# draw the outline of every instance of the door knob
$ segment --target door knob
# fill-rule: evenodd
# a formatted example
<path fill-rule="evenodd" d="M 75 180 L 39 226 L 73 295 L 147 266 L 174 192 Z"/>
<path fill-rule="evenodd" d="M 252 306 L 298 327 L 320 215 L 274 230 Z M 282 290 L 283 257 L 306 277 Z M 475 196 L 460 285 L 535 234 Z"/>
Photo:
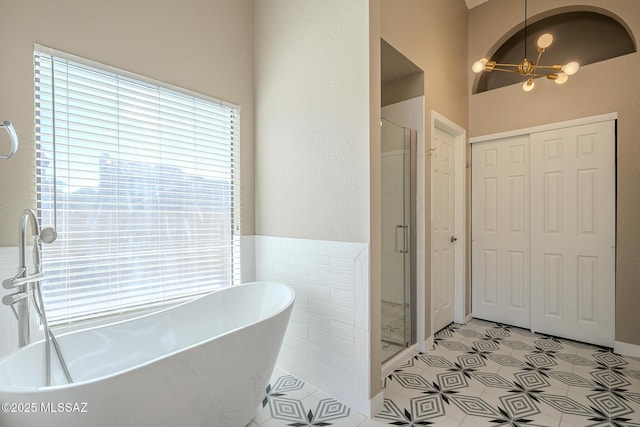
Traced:
<path fill-rule="evenodd" d="M 457 238 L 455 236 L 451 236 L 450 242 L 453 243 L 457 241 Z"/>

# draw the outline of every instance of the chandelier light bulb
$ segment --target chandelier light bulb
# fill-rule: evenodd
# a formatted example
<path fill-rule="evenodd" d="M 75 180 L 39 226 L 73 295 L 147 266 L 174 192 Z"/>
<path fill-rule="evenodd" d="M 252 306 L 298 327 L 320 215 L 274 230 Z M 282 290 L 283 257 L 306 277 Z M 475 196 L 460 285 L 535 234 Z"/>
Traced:
<path fill-rule="evenodd" d="M 481 59 L 475 62 L 472 66 L 472 71 L 477 74 L 485 70 L 485 66 L 488 61 L 489 60 L 485 58 L 481 58 Z"/>
<path fill-rule="evenodd" d="M 532 91 L 534 87 L 534 82 L 532 78 L 529 78 L 523 85 L 523 90 L 527 92 Z"/>
<path fill-rule="evenodd" d="M 568 75 L 565 73 L 562 72 L 557 74 L 557 78 L 554 80 L 556 84 L 560 85 L 565 83 L 568 79 Z"/>
<path fill-rule="evenodd" d="M 537 43 L 538 47 L 542 49 L 544 49 L 548 47 L 552 44 L 553 40 L 553 36 L 549 33 L 545 33 L 538 38 Z"/>
<path fill-rule="evenodd" d="M 579 69 L 579 65 L 577 62 L 573 61 L 566 64 L 562 67 L 562 71 L 567 75 L 570 76 L 575 74 Z"/>

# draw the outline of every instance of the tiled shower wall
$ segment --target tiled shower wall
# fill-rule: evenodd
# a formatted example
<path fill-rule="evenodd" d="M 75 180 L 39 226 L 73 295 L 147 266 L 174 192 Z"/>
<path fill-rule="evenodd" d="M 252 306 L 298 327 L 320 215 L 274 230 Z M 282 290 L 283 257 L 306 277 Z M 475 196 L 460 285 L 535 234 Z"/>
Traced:
<path fill-rule="evenodd" d="M 365 414 L 370 412 L 371 405 L 369 397 L 370 355 L 369 309 L 369 244 L 262 236 L 254 236 L 256 280 L 275 281 L 290 285 L 296 291 L 296 300 L 278 362 L 279 367 L 333 395 L 344 403 Z M 250 245 L 245 236 L 244 244 Z"/>

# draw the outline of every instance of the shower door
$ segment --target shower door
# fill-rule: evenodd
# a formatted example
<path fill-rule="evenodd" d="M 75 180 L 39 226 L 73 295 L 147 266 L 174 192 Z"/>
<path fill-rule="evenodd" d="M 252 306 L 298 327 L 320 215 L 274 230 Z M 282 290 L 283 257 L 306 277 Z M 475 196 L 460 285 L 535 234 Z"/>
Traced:
<path fill-rule="evenodd" d="M 382 360 L 385 361 L 415 342 L 415 200 L 416 132 L 383 119 L 381 134 L 382 147 L 381 162 L 382 189 L 381 200 L 382 231 L 381 235 L 382 243 Z"/>

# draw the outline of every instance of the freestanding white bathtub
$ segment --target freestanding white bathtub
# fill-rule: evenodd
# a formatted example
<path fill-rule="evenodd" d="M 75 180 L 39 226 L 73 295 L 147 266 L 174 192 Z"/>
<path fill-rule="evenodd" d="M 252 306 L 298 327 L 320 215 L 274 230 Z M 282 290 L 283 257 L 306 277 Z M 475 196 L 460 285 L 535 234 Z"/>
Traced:
<path fill-rule="evenodd" d="M 5 427 L 126 427 L 190 427 L 197 426 L 244 427 L 251 421 L 264 393 L 279 352 L 295 298 L 293 289 L 277 283 L 255 282 L 228 288 L 152 314 L 92 329 L 82 330 L 59 336 L 58 341 L 74 382 L 67 385 L 54 351 L 52 351 L 52 386 L 45 387 L 44 342 L 38 342 L 0 358 L 0 426 Z"/>

